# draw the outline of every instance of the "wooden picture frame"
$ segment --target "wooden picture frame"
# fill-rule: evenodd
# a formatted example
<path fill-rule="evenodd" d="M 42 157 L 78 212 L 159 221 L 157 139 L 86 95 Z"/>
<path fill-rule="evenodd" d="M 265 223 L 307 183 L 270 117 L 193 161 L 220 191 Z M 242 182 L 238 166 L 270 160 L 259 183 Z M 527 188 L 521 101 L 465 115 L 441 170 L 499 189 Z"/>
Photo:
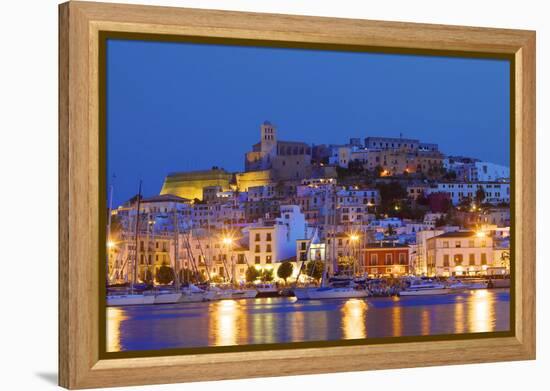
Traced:
<path fill-rule="evenodd" d="M 535 32 L 531 31 L 282 15 L 82 2 L 71 2 L 59 5 L 59 328 L 59 385 L 73 389 L 82 388 L 304 374 L 535 359 Z M 251 352 L 210 353 L 171 356 L 101 359 L 99 350 L 100 336 L 98 326 L 103 316 L 99 304 L 101 270 L 98 261 L 105 242 L 100 240 L 100 203 L 97 194 L 106 194 L 99 178 L 106 165 L 101 154 L 100 118 L 103 114 L 99 98 L 99 38 L 102 31 L 175 36 L 191 36 L 203 39 L 218 38 L 299 44 L 305 46 L 335 45 L 377 49 L 398 48 L 405 53 L 427 52 L 464 53 L 476 57 L 489 53 L 510 56 L 514 69 L 512 80 L 514 109 L 512 116 L 514 153 L 512 157 L 515 202 L 512 208 L 514 225 L 513 314 L 515 329 L 508 337 L 446 340 L 382 344 L 267 350 Z"/>

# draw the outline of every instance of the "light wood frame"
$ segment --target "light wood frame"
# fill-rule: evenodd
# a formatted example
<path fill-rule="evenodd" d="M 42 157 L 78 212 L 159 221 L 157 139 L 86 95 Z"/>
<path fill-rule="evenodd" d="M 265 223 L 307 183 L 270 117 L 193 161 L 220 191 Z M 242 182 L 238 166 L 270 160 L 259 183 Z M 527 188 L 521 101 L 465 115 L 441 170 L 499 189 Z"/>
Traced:
<path fill-rule="evenodd" d="M 70 389 L 83 388 L 302 374 L 533 359 L 535 355 L 535 32 L 529 31 L 312 17 L 82 2 L 69 2 L 59 6 L 59 296 L 59 384 Z M 296 42 L 315 44 L 332 44 L 481 53 L 503 53 L 513 56 L 515 67 L 513 81 L 515 89 L 514 135 L 515 157 L 513 163 L 515 179 L 513 218 L 515 222 L 514 270 L 515 288 L 514 303 L 515 333 L 514 337 L 315 348 L 250 352 L 213 353 L 178 356 L 100 360 L 98 350 L 99 243 L 98 206 L 99 174 L 102 166 L 99 160 L 98 43 L 99 31 L 112 31 Z"/>

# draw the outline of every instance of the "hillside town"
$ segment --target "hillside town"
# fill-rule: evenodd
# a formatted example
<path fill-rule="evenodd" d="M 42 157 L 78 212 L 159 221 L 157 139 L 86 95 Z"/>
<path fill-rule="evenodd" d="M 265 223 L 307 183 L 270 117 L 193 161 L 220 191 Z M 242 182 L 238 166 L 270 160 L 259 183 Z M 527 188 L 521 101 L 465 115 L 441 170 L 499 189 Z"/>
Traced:
<path fill-rule="evenodd" d="M 142 195 L 136 183 L 136 195 L 117 207 L 110 206 L 107 231 L 107 284 L 112 285 L 129 283 L 168 284 L 174 282 L 252 284 L 318 284 L 323 275 L 371 279 L 393 279 L 410 276 L 444 278 L 507 276 L 510 272 L 510 168 L 471 157 L 446 155 L 436 144 L 415 139 L 368 136 L 363 139 L 353 138 L 341 145 L 312 144 L 278 139 L 278 128 L 268 120 L 260 125 L 259 141 L 243 154 L 243 171 L 231 172 L 216 166 L 208 170 L 167 173 L 159 193 L 151 196 Z"/>

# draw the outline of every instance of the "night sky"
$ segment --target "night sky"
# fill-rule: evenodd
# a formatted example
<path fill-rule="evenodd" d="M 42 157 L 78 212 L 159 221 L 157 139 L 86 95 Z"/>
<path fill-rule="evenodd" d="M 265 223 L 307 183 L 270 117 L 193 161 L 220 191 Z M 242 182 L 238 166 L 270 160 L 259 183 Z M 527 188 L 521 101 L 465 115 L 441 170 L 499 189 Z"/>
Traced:
<path fill-rule="evenodd" d="M 414 138 L 438 144 L 444 154 L 469 156 L 509 166 L 510 154 L 509 125 L 509 61 L 418 56 L 192 44 L 109 40 L 107 48 L 107 180 L 114 185 L 114 207 L 137 193 L 139 180 L 143 179 L 143 195 L 157 195 L 168 172 L 204 169 L 217 165 L 231 171 L 243 170 L 244 153 L 259 140 L 259 126 L 265 119 L 277 125 L 279 139 L 320 144 L 346 144 L 350 137 L 382 136 Z"/>

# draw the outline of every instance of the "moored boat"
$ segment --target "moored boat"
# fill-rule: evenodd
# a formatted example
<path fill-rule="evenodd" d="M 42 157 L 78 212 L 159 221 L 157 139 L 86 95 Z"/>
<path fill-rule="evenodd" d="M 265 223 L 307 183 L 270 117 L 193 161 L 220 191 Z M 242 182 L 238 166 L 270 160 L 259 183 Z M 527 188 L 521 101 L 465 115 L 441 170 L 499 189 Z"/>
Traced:
<path fill-rule="evenodd" d="M 428 281 L 419 280 L 417 281 L 413 281 L 410 286 L 406 288 L 399 293 L 400 296 L 412 296 L 435 295 L 441 295 L 451 293 L 451 289 L 440 283 Z"/>
<path fill-rule="evenodd" d="M 328 287 L 312 288 L 308 290 L 307 294 L 309 299 L 315 300 L 316 299 L 336 299 L 359 298 L 364 298 L 368 296 L 368 291 L 364 289 L 357 289 L 353 287 Z"/>
<path fill-rule="evenodd" d="M 274 284 L 265 283 L 261 284 L 257 284 L 256 283 L 255 288 L 257 291 L 257 296 L 255 297 L 275 297 L 280 296 L 279 292 L 279 288 Z"/>
<path fill-rule="evenodd" d="M 121 306 L 142 305 L 155 304 L 155 295 L 151 294 L 121 294 L 108 295 L 106 298 L 106 306 Z"/>

